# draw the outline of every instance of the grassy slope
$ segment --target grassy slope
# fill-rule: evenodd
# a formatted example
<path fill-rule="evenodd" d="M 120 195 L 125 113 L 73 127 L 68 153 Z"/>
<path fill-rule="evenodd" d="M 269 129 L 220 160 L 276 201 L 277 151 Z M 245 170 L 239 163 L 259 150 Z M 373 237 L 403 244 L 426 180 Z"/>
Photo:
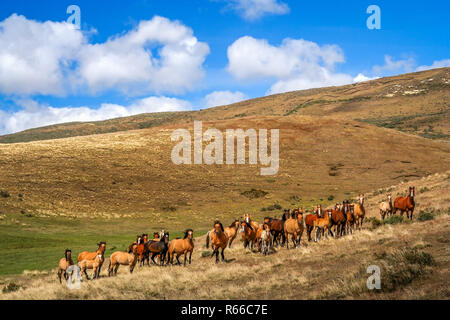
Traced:
<path fill-rule="evenodd" d="M 190 112 L 165 113 L 147 114 L 96 122 L 82 123 L 69 123 L 28 130 L 15 134 L 0 136 L 0 143 L 13 143 L 71 137 L 156 127 L 164 125 L 186 123 L 195 120 L 204 120 L 237 119 L 252 116 L 288 116 L 298 114 L 305 115 L 334 116 L 347 119 L 357 119 L 385 127 L 393 128 L 434 139 L 443 139 L 448 140 L 450 136 L 450 110 L 448 100 L 450 92 L 450 68 L 444 68 L 390 77 L 367 82 L 343 86 L 297 91 L 254 99 L 230 105 Z"/>
<path fill-rule="evenodd" d="M 300 249 L 288 251 L 284 248 L 266 257 L 243 250 L 241 243 L 235 242 L 233 249 L 225 251 L 229 263 L 215 265 L 211 258 L 200 258 L 204 250 L 204 237 L 197 238 L 192 265 L 187 268 L 173 267 L 158 269 L 158 277 L 153 277 L 155 268 L 138 268 L 131 277 L 123 267 L 118 278 L 106 278 L 83 284 L 81 290 L 70 291 L 57 283 L 55 270 L 39 273 L 28 272 L 20 276 L 2 277 L 3 287 L 12 282 L 22 287 L 21 291 L 0 295 L 0 299 L 33 299 L 38 298 L 61 299 L 315 299 L 319 298 L 414 299 L 449 299 L 450 254 L 448 247 L 450 231 L 450 170 L 446 173 L 434 175 L 410 182 L 418 189 L 416 217 L 420 210 L 440 209 L 442 213 L 430 221 L 385 225 L 373 230 L 367 224 L 364 230 L 340 239 L 325 240 L 317 244 L 303 242 Z M 365 285 L 367 277 L 365 270 L 371 264 L 381 265 L 382 292 L 369 292 Z M 378 217 L 377 203 L 385 196 L 378 193 L 388 190 L 377 190 L 367 195 L 368 217 Z M 393 194 L 404 194 L 407 184 L 401 184 L 387 188 Z M 432 256 L 437 264 L 427 265 L 423 252 Z M 416 254 L 407 256 L 411 249 L 417 249 Z M 63 253 L 63 245 L 56 248 Z"/>
<path fill-rule="evenodd" d="M 295 205 L 308 207 L 327 200 L 331 195 L 336 199 L 353 197 L 360 192 L 365 192 L 413 178 L 450 169 L 449 155 L 450 147 L 448 143 L 426 139 L 351 121 L 337 121 L 322 117 L 294 116 L 289 118 L 281 117 L 252 118 L 219 121 L 204 123 L 204 127 L 213 126 L 221 130 L 228 128 L 280 128 L 280 169 L 277 175 L 272 177 L 261 176 L 257 166 L 240 165 L 206 166 L 176 166 L 171 162 L 170 151 L 175 144 L 170 141 L 170 134 L 176 126 L 23 144 L 0 145 L 0 163 L 4 172 L 0 189 L 9 191 L 11 198 L 0 198 L 0 211 L 19 215 L 21 211 L 38 216 L 102 217 L 107 218 L 129 217 L 133 216 L 151 219 L 157 223 L 189 220 L 193 226 L 203 228 L 207 222 L 204 218 L 240 216 L 245 212 L 263 216 L 261 209 L 277 202 L 286 207 Z M 269 192 L 264 198 L 250 200 L 241 193 L 253 188 Z"/>

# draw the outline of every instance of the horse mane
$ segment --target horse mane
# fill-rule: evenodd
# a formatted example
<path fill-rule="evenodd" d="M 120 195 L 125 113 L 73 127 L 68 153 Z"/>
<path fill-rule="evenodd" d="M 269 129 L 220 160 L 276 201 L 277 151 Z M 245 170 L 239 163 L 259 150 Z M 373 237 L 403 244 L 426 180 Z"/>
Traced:
<path fill-rule="evenodd" d="M 248 223 L 245 221 L 243 221 L 247 226 L 248 227 L 253 231 L 253 228 L 250 223 Z"/>
<path fill-rule="evenodd" d="M 193 230 L 191 229 L 187 229 L 185 232 L 184 238 L 182 239 L 186 239 L 188 236 L 188 234 L 191 230 L 193 233 Z"/>
<path fill-rule="evenodd" d="M 233 221 L 230 225 L 229 228 L 233 228 L 235 225 L 236 221 L 239 221 L 237 220 Z"/>

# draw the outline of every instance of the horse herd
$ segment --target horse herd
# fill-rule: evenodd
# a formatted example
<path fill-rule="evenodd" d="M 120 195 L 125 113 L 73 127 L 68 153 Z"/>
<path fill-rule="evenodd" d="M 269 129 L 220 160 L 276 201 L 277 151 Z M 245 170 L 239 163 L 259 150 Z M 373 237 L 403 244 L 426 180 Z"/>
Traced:
<path fill-rule="evenodd" d="M 227 247 L 231 248 L 233 242 L 240 232 L 244 246 L 252 251 L 256 250 L 266 256 L 274 248 L 285 245 L 288 250 L 290 241 L 294 248 L 298 247 L 305 228 L 308 241 L 312 241 L 312 235 L 315 242 L 330 235 L 335 238 L 344 236 L 362 228 L 366 212 L 364 205 L 364 195 L 360 193 L 355 204 L 351 204 L 347 199 L 331 208 L 322 209 L 322 205 L 317 205 L 310 214 L 305 214 L 302 208 L 284 210 L 281 219 L 267 217 L 260 223 L 253 221 L 249 214 L 245 214 L 240 220 L 236 219 L 226 229 L 219 220 L 214 221 L 213 228 L 206 235 L 206 248 L 212 247 L 212 255 L 219 263 L 219 252 L 223 262 L 225 259 L 224 252 Z M 153 234 L 153 239 L 149 239 L 148 234 L 139 235 L 126 251 L 116 251 L 109 257 L 108 276 L 116 275 L 120 265 L 128 266 L 131 274 L 138 262 L 140 266 L 150 265 L 150 258 L 155 265 L 173 264 L 175 256 L 178 265 L 182 265 L 178 257 L 184 256 L 184 267 L 187 263 L 188 255 L 190 265 L 194 246 L 194 229 L 186 229 L 183 239 L 179 238 L 170 241 L 169 233 L 164 230 Z M 407 197 L 398 197 L 392 203 L 392 196 L 388 193 L 387 200 L 379 204 L 381 218 L 396 214 L 399 210 L 402 216 L 406 212 L 407 218 L 412 220 L 415 204 L 414 200 L 415 192 L 415 187 L 409 187 L 409 193 Z M 98 242 L 98 249 L 94 252 L 81 252 L 78 257 L 78 265 L 82 273 L 89 279 L 86 269 L 93 270 L 93 278 L 99 278 L 101 269 L 105 259 L 106 242 Z M 58 275 L 60 283 L 62 277 L 68 278 L 67 270 L 73 263 L 70 249 L 66 249 L 64 258 L 59 261 Z"/>

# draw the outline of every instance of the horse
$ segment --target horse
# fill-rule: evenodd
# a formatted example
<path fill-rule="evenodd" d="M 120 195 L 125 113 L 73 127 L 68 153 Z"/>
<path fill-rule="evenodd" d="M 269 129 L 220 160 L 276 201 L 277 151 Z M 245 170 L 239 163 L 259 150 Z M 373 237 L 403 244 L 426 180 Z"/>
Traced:
<path fill-rule="evenodd" d="M 314 220 L 315 240 L 316 243 L 318 240 L 318 236 L 320 232 L 326 237 L 324 238 L 328 238 L 328 231 L 331 231 L 332 219 L 331 220 L 332 213 L 331 211 L 327 211 L 324 215 L 324 217 L 323 218 L 319 217 L 318 219 Z"/>
<path fill-rule="evenodd" d="M 391 194 L 388 194 L 387 197 L 387 201 L 381 202 L 379 205 L 381 219 L 384 220 L 386 216 L 390 216 L 392 213 L 393 209 L 392 198 Z"/>
<path fill-rule="evenodd" d="M 104 260 L 104 253 L 106 249 L 106 242 L 100 242 L 96 245 L 98 245 L 98 249 L 94 252 L 88 252 L 86 251 L 79 254 L 77 262 L 81 262 L 84 260 L 95 260 L 98 255 L 101 255 L 103 258 L 99 267 L 97 271 L 98 275 L 96 276 L 98 277 L 101 271 L 101 268 L 103 264 Z"/>
<path fill-rule="evenodd" d="M 268 255 L 272 242 L 272 235 L 269 224 L 264 223 L 263 226 L 262 231 L 259 237 L 259 242 L 260 252 L 262 248 L 262 251 L 263 255 Z"/>
<path fill-rule="evenodd" d="M 360 194 L 357 199 L 359 201 L 354 206 L 355 224 L 357 229 L 360 230 L 361 230 L 363 223 L 365 215 L 364 200 L 364 194 Z"/>
<path fill-rule="evenodd" d="M 314 228 L 314 224 L 315 220 L 322 216 L 322 210 L 321 205 L 318 205 L 314 211 L 314 213 L 306 215 L 305 220 L 306 229 L 309 243 L 311 240 L 312 242 L 311 236 L 311 232 L 312 232 Z"/>
<path fill-rule="evenodd" d="M 240 230 L 244 244 L 244 249 L 248 247 L 252 250 L 253 250 L 255 242 L 257 241 L 257 230 L 259 229 L 259 225 L 257 229 L 253 223 L 253 225 L 250 223 L 244 220 L 245 221 L 241 221 L 241 226 Z"/>
<path fill-rule="evenodd" d="M 272 241 L 274 246 L 278 247 L 280 243 L 279 244 L 279 239 L 278 239 L 281 234 L 283 242 L 284 244 L 285 240 L 284 229 L 284 224 L 287 218 L 283 215 L 282 219 L 276 219 L 269 217 L 265 217 L 264 219 L 264 223 L 269 225 L 272 236 Z"/>
<path fill-rule="evenodd" d="M 403 215 L 406 210 L 407 218 L 411 220 L 413 219 L 413 214 L 415 206 L 415 202 L 414 198 L 415 194 L 415 187 L 409 187 L 409 193 L 407 197 L 397 197 L 394 202 L 392 213 L 394 216 L 399 209 L 401 212 L 402 217 Z"/>
<path fill-rule="evenodd" d="M 100 272 L 100 268 L 102 265 L 105 259 L 104 258 L 103 253 L 99 253 L 93 260 L 89 260 L 85 259 L 80 262 L 78 262 L 78 266 L 79 266 L 81 270 L 81 274 L 85 274 L 87 280 L 89 280 L 89 277 L 86 270 L 88 269 L 92 269 L 93 271 L 93 279 L 95 279 L 99 278 Z"/>
<path fill-rule="evenodd" d="M 159 256 L 160 265 L 163 266 L 168 249 L 169 245 L 169 233 L 163 230 L 160 234 L 160 238 L 153 240 L 148 241 L 145 243 L 145 247 L 148 252 L 152 254 L 151 259 L 154 264 L 157 265 L 156 261 L 154 260 L 155 256 Z"/>
<path fill-rule="evenodd" d="M 184 265 L 186 268 L 187 255 L 189 252 L 189 264 L 191 264 L 191 259 L 194 248 L 193 237 L 193 233 L 194 233 L 193 229 L 187 229 L 183 239 L 176 239 L 171 241 L 169 245 L 168 254 L 168 263 L 173 264 L 173 260 L 175 253 L 178 265 L 182 265 L 179 260 L 179 256 L 184 255 Z"/>
<path fill-rule="evenodd" d="M 352 204 L 353 205 L 349 205 L 350 210 L 347 212 L 346 223 L 346 233 L 349 234 L 353 234 L 353 228 L 355 221 L 354 209 L 354 205 Z"/>
<path fill-rule="evenodd" d="M 129 265 L 130 267 L 130 274 L 132 274 L 136 264 L 138 260 L 138 256 L 137 249 L 138 245 L 137 244 L 133 244 L 131 251 L 132 252 L 125 252 L 119 251 L 115 252 L 111 255 L 109 264 L 108 269 L 108 276 L 115 275 L 117 275 L 117 272 L 120 265 Z"/>
<path fill-rule="evenodd" d="M 148 261 L 148 265 L 149 265 L 149 261 L 148 256 L 149 258 L 149 253 L 145 246 L 146 238 L 144 235 L 137 237 L 136 246 L 137 244 L 137 251 L 139 266 L 144 266 L 146 260 Z"/>
<path fill-rule="evenodd" d="M 61 259 L 60 258 L 58 270 L 57 276 L 58 274 L 59 281 L 61 284 L 61 278 L 63 275 L 65 280 L 67 280 L 68 277 L 67 272 L 68 267 L 74 264 L 71 255 L 72 251 L 70 249 L 66 249 L 65 252 L 65 257 Z"/>
<path fill-rule="evenodd" d="M 206 248 L 209 248 L 209 243 L 211 240 L 213 251 L 212 257 L 216 256 L 216 263 L 220 262 L 219 261 L 219 251 L 220 247 L 222 249 L 221 253 L 222 261 L 225 261 L 224 252 L 224 251 L 228 244 L 228 236 L 225 234 L 224 229 L 222 223 L 218 220 L 217 219 L 214 223 L 214 230 L 211 234 L 211 237 L 206 237 Z"/>
<path fill-rule="evenodd" d="M 239 220 L 236 219 L 230 226 L 225 228 L 224 231 L 227 236 L 228 236 L 229 242 L 229 248 L 231 248 L 232 243 L 236 237 L 238 232 L 239 226 L 240 225 Z"/>
<path fill-rule="evenodd" d="M 338 236 L 342 236 L 345 227 L 347 222 L 347 217 L 346 213 L 343 212 L 348 210 L 344 209 L 344 205 L 339 204 L 337 205 L 336 205 L 334 210 L 331 210 L 331 216 L 332 224 L 334 227 L 334 234 L 335 238 Z"/>
<path fill-rule="evenodd" d="M 303 212 L 298 209 L 297 209 L 292 212 L 292 213 L 291 217 L 285 221 L 284 226 L 284 231 L 286 242 L 286 248 L 289 249 L 289 235 L 291 235 L 291 238 L 295 249 L 300 243 L 301 237 L 303 233 L 304 228 L 303 223 Z"/>

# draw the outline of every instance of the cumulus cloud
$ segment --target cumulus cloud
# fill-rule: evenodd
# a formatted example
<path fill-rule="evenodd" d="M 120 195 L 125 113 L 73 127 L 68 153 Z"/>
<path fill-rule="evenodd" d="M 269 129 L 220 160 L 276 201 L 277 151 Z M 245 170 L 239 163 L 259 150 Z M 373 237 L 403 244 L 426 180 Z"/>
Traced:
<path fill-rule="evenodd" d="M 174 98 L 152 96 L 144 99 L 141 99 L 127 106 L 115 104 L 104 103 L 97 109 L 86 107 L 70 107 L 56 108 L 46 104 L 40 104 L 34 100 L 28 99 L 17 100 L 17 104 L 22 108 L 15 112 L 2 112 L 0 109 L 0 134 L 5 134 L 12 133 L 38 127 L 61 123 L 80 121 L 97 121 L 120 117 L 124 117 L 144 113 L 157 112 L 180 111 L 192 109 L 190 103 L 186 101 Z"/>
<path fill-rule="evenodd" d="M 300 39 L 284 39 L 280 46 L 274 46 L 270 44 L 264 39 L 258 39 L 248 36 L 244 36 L 233 43 L 228 49 L 228 71 L 236 78 L 242 80 L 254 80 L 264 78 L 274 78 L 278 80 L 270 89 L 268 93 L 272 94 L 295 90 L 351 83 L 354 79 L 349 75 L 334 72 L 336 64 L 345 62 L 344 54 L 338 45 L 328 45 L 320 46 L 313 42 Z"/>
<path fill-rule="evenodd" d="M 380 77 L 370 77 L 366 76 L 362 73 L 360 73 L 355 77 L 353 78 L 353 82 L 355 83 L 368 81 L 377 79 Z"/>
<path fill-rule="evenodd" d="M 450 67 L 450 59 L 443 59 L 445 60 L 434 61 L 432 65 L 428 66 L 426 65 L 420 66 L 416 68 L 416 71 L 423 71 L 438 68 Z"/>
<path fill-rule="evenodd" d="M 290 12 L 289 6 L 285 3 L 281 1 L 277 0 L 227 0 L 231 8 L 239 14 L 245 19 L 251 21 L 256 20 L 266 15 L 281 15 L 286 14 Z"/>
<path fill-rule="evenodd" d="M 411 57 L 403 59 L 396 60 L 389 55 L 385 55 L 384 60 L 385 60 L 385 64 L 381 66 L 377 65 L 373 67 L 373 72 L 377 75 L 381 75 L 386 73 L 406 73 L 413 72 L 416 64 L 415 59 Z"/>
<path fill-rule="evenodd" d="M 88 89 L 92 93 L 113 89 L 124 91 L 130 94 L 155 92 L 159 94 L 165 92 L 178 93 L 191 89 L 204 76 L 203 63 L 209 52 L 209 46 L 195 37 L 192 30 L 179 22 L 157 16 L 147 21 L 141 21 L 137 27 L 126 33 L 110 38 L 105 43 L 90 44 L 87 35 L 66 22 L 39 22 L 15 14 L 0 22 L 0 92 L 7 94 L 26 95 L 36 94 L 51 95 L 63 95 L 74 88 L 78 90 Z"/>
<path fill-rule="evenodd" d="M 214 91 L 206 96 L 205 98 L 205 102 L 207 107 L 211 107 L 227 105 L 245 100 L 247 96 L 241 92 L 237 91 L 236 92 L 226 91 Z"/>
<path fill-rule="evenodd" d="M 83 45 L 85 39 L 80 31 L 75 29 L 69 24 L 49 21 L 41 23 L 14 14 L 0 22 L 0 92 L 7 94 L 44 94 L 63 95 L 65 90 L 64 83 L 66 75 L 70 70 L 70 65 L 79 50 Z"/>
<path fill-rule="evenodd" d="M 179 22 L 156 16 L 151 20 L 142 22 L 133 30 L 124 35 L 109 39 L 107 42 L 100 44 L 86 45 L 80 53 L 80 66 L 79 71 L 81 78 L 85 80 L 89 88 L 95 91 L 99 91 L 115 87 L 125 91 L 137 88 L 144 91 L 177 93 L 192 89 L 194 84 L 203 77 L 204 73 L 202 65 L 209 52 L 209 47 L 206 43 L 200 42 L 193 35 L 193 31 Z M 151 46 L 160 46 L 157 56 L 152 53 Z"/>

